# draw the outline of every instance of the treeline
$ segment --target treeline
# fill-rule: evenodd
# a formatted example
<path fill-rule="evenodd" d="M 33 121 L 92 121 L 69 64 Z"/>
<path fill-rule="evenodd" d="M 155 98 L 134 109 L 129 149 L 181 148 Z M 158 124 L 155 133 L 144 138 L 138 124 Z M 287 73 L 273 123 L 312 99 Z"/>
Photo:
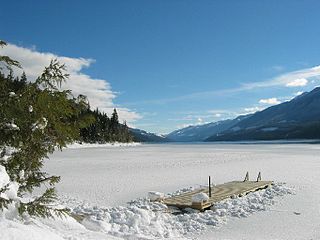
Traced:
<path fill-rule="evenodd" d="M 13 70 L 11 68 L 8 73 L 8 74 L 3 73 L 5 72 L 0 72 L 0 78 L 2 82 L 6 81 L 6 85 L 8 88 L 9 89 L 13 91 L 19 91 L 25 87 L 27 86 L 27 78 L 25 72 L 23 72 L 21 76 L 14 76 Z"/>
<path fill-rule="evenodd" d="M 119 142 L 133 142 L 134 138 L 125 121 L 122 125 L 119 121 L 117 110 L 115 108 L 110 118 L 108 117 L 106 113 L 101 112 L 97 109 L 95 110 L 91 110 L 88 104 L 88 109 L 80 111 L 82 116 L 91 116 L 93 119 L 92 123 L 87 127 L 79 129 L 80 135 L 78 141 L 88 143 L 96 143 Z M 22 89 L 28 85 L 26 74 L 23 72 L 21 76 L 14 76 L 13 72 L 11 69 L 7 75 L 0 72 L 1 78 L 6 78 L 11 87 L 12 91 L 18 91 Z"/>
<path fill-rule="evenodd" d="M 106 114 L 101 112 L 97 109 L 93 111 L 88 108 L 88 112 L 93 116 L 95 120 L 89 127 L 83 128 L 80 131 L 81 141 L 89 143 L 94 143 L 119 142 L 133 142 L 133 138 L 125 121 L 123 124 L 119 123 L 118 114 L 115 108 L 110 118 Z"/>

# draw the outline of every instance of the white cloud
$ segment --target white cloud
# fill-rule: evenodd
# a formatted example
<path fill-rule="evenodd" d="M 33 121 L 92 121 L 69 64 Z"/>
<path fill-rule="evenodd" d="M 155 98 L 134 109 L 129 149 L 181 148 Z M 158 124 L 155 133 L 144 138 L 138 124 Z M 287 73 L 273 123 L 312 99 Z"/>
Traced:
<path fill-rule="evenodd" d="M 270 98 L 266 99 L 261 99 L 260 98 L 259 103 L 264 104 L 275 105 L 281 103 L 281 101 L 280 101 L 276 98 Z"/>
<path fill-rule="evenodd" d="M 308 79 L 311 78 L 319 77 L 320 75 L 320 66 L 314 66 L 316 67 L 308 68 L 283 74 L 269 80 L 252 83 L 244 84 L 242 90 L 248 90 L 256 88 L 262 88 L 280 86 L 293 87 L 300 86 L 304 86 L 308 83 Z"/>
<path fill-rule="evenodd" d="M 116 93 L 112 89 L 109 83 L 103 79 L 96 79 L 82 72 L 83 69 L 89 67 L 94 61 L 93 59 L 75 58 L 60 56 L 50 53 L 37 52 L 34 47 L 31 49 L 17 46 L 12 44 L 9 44 L 0 50 L 0 55 L 7 55 L 14 59 L 19 61 L 28 78 L 28 79 L 35 80 L 42 72 L 45 66 L 47 66 L 53 58 L 57 58 L 59 62 L 64 63 L 70 76 L 66 83 L 63 86 L 64 89 L 71 89 L 74 95 L 83 94 L 87 96 L 92 108 L 96 108 L 96 107 L 110 115 L 115 107 L 116 107 L 121 121 L 126 120 L 129 124 L 142 117 L 139 114 L 126 108 L 116 106 L 113 101 L 116 97 Z"/>
<path fill-rule="evenodd" d="M 244 115 L 254 113 L 258 111 L 260 111 L 264 109 L 263 107 L 259 107 L 255 106 L 256 107 L 250 107 L 244 108 L 244 113 L 238 115 Z"/>
<path fill-rule="evenodd" d="M 209 117 L 213 114 L 214 117 L 232 117 L 238 114 L 236 113 L 238 112 L 234 111 L 225 109 L 210 109 L 212 110 L 207 110 L 207 113 L 210 114 Z"/>
<path fill-rule="evenodd" d="M 298 78 L 300 79 L 296 79 L 287 83 L 286 86 L 289 87 L 295 87 L 304 86 L 308 84 L 308 80 L 304 78 Z"/>

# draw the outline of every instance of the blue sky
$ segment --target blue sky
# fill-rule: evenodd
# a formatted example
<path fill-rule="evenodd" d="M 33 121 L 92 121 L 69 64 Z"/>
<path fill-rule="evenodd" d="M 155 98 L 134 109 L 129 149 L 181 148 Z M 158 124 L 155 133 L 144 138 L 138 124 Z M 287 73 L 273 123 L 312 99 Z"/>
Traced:
<path fill-rule="evenodd" d="M 121 1 L 6 1 L 1 4 L 0 14 L 3 24 L 0 30 L 0 37 L 17 48 L 11 51 L 16 54 L 18 59 L 23 55 L 18 52 L 22 49 L 32 51 L 33 57 L 37 52 L 65 58 L 73 64 L 71 68 L 79 77 L 78 85 L 84 75 L 96 89 L 106 91 L 99 100 L 94 100 L 95 94 L 87 93 L 95 105 L 107 109 L 114 107 L 120 108 L 124 116 L 132 126 L 158 133 L 167 133 L 179 127 L 224 119 L 262 109 L 271 105 L 288 100 L 303 91 L 308 91 L 319 85 L 320 73 L 318 66 L 320 62 L 320 13 L 320 1 L 307 0 L 303 1 L 248 1 L 204 1 L 171 0 L 153 1 L 149 0 Z M 33 58 L 20 59 L 31 69 Z"/>

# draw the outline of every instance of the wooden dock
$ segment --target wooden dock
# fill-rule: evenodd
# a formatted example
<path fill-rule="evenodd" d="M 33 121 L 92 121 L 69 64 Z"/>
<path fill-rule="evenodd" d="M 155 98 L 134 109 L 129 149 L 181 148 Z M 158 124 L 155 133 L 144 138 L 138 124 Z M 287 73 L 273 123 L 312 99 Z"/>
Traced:
<path fill-rule="evenodd" d="M 204 193 L 210 196 L 209 191 L 209 187 L 204 188 L 200 188 L 196 190 L 186 193 L 181 194 L 176 196 L 163 199 L 163 201 L 166 205 L 181 208 L 193 208 L 201 211 L 211 207 L 216 203 L 225 199 L 234 197 L 235 196 L 241 197 L 251 192 L 257 191 L 269 187 L 272 183 L 272 181 L 250 181 L 234 181 L 218 185 L 212 186 L 211 189 L 211 197 L 209 197 L 209 200 L 202 203 L 192 203 L 192 196 L 199 193 Z"/>

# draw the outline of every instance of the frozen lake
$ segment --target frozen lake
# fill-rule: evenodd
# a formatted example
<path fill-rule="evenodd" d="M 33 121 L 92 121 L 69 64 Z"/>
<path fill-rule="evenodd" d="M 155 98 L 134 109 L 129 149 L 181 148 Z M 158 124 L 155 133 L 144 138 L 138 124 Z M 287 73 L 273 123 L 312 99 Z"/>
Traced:
<path fill-rule="evenodd" d="M 146 196 L 148 191 L 172 192 L 183 187 L 202 185 L 207 184 L 207 177 L 211 175 L 213 182 L 217 184 L 234 180 L 242 180 L 248 170 L 251 179 L 255 179 L 261 170 L 263 180 L 272 180 L 276 182 L 284 182 L 295 188 L 297 194 L 288 196 L 273 206 L 272 210 L 257 213 L 243 219 L 234 218 L 227 224 L 220 228 L 209 229 L 196 238 L 211 239 L 276 239 L 320 239 L 320 145 L 316 144 L 179 144 L 147 144 L 142 146 L 128 147 L 67 149 L 62 152 L 55 152 L 45 164 L 46 170 L 51 174 L 61 175 L 62 179 L 57 187 L 60 194 L 70 196 L 90 202 L 99 206 L 113 206 L 124 205 L 129 201 L 133 199 Z M 292 212 L 299 212 L 299 216 Z"/>

